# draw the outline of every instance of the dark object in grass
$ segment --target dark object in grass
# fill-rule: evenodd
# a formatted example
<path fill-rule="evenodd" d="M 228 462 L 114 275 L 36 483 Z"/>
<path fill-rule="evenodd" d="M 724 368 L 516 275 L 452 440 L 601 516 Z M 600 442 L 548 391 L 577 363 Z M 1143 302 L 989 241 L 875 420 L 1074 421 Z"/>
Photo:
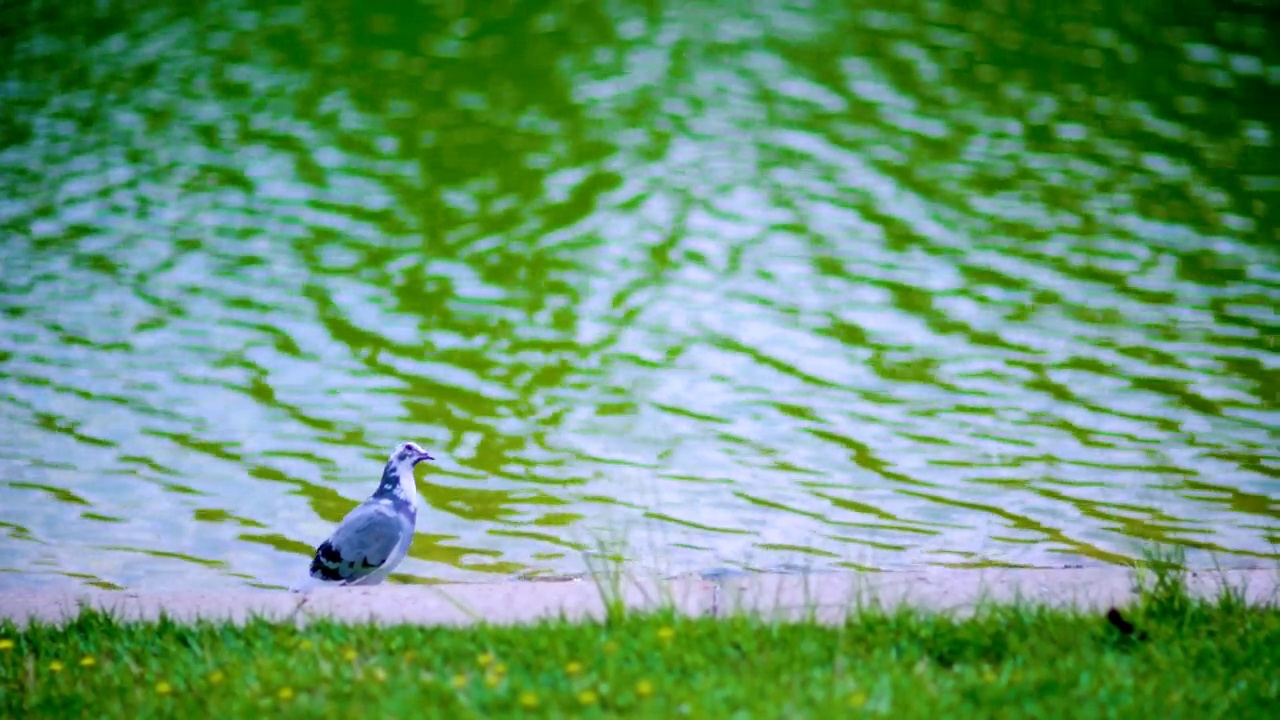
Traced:
<path fill-rule="evenodd" d="M 1121 634 L 1128 636 L 1133 634 L 1135 630 L 1135 626 L 1126 620 L 1116 608 L 1112 606 L 1109 610 L 1106 616 L 1107 620 L 1115 627 L 1119 630 Z"/>
<path fill-rule="evenodd" d="M 1145 632 L 1137 632 L 1135 637 L 1136 626 L 1132 623 L 1125 619 L 1117 608 L 1111 607 L 1107 613 L 1106 618 L 1112 626 L 1114 626 L 1124 637 L 1133 637 L 1138 640 L 1145 640 L 1147 636 Z"/>

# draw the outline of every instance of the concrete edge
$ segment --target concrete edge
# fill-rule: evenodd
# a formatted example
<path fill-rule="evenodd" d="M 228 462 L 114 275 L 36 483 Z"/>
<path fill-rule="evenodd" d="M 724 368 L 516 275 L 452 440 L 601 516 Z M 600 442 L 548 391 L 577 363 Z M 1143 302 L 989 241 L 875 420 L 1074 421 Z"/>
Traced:
<path fill-rule="evenodd" d="M 839 622 L 861 608 L 895 609 L 901 607 L 964 614 L 984 605 L 1016 602 L 1091 610 L 1126 606 L 1136 599 L 1134 572 L 1123 567 L 1056 569 L 956 569 L 932 568 L 906 572 L 783 574 L 746 574 L 719 578 L 681 577 L 666 579 L 625 578 L 620 591 L 621 606 L 632 611 L 669 609 L 681 615 L 722 617 L 746 613 L 780 621 L 810 617 L 823 622 Z M 354 623 L 460 626 L 478 623 L 523 624 L 558 618 L 574 621 L 601 620 L 608 611 L 597 585 L 589 579 L 563 582 L 513 582 L 424 586 L 386 585 L 364 588 L 323 588 L 304 594 L 250 589 L 168 592 L 85 590 L 77 592 L 0 592 L 0 617 L 22 625 L 35 621 L 60 624 L 75 618 L 85 608 L 102 610 L 128 621 L 155 620 L 163 615 L 181 622 L 207 620 L 243 623 L 256 617 L 302 624 L 323 619 Z M 1247 604 L 1280 606 L 1277 570 L 1195 570 L 1186 572 L 1187 591 L 1195 597 L 1214 597 L 1225 587 L 1233 588 Z"/>

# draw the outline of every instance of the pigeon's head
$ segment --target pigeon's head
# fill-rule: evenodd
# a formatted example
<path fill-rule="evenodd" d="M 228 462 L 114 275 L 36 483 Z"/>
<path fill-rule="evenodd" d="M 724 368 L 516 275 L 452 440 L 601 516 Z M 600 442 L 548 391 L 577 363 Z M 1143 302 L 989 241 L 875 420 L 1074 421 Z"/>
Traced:
<path fill-rule="evenodd" d="M 426 460 L 433 460 L 435 459 L 414 442 L 405 442 L 396 447 L 389 460 L 389 464 L 401 467 L 413 468 L 417 463 Z"/>

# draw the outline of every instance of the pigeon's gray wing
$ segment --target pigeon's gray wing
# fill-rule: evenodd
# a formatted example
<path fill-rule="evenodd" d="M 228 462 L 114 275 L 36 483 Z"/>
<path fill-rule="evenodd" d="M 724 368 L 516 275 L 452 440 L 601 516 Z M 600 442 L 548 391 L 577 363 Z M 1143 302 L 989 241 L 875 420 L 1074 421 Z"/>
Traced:
<path fill-rule="evenodd" d="M 391 503 L 379 500 L 363 503 L 347 515 L 328 539 L 319 546 L 310 567 L 310 577 L 331 582 L 351 583 L 375 572 L 387 562 L 410 530 L 408 525 Z"/>

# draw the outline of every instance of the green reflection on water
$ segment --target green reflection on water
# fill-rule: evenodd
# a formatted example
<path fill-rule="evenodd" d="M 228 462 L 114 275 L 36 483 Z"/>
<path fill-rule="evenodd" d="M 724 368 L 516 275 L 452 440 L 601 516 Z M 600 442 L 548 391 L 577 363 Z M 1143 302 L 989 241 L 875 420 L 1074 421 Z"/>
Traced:
<path fill-rule="evenodd" d="M 199 5 L 17 5 L 0 43 L 0 521 L 19 584 L 71 578 L 106 588 L 225 580 L 274 587 L 294 577 L 318 539 L 372 488 L 385 453 L 400 439 L 419 439 L 442 460 L 420 474 L 420 529 L 400 582 L 576 572 L 591 539 L 634 525 L 665 538 L 649 559 L 676 570 L 803 560 L 864 569 L 925 562 L 981 567 L 1128 561 L 1145 540 L 1238 559 L 1275 558 L 1280 432 L 1280 240 L 1274 209 L 1280 163 L 1269 100 L 1280 80 L 1275 19 L 1246 7 L 1074 6 L 881 0 L 870 4 L 546 2 L 246 4 L 224 0 Z"/>

